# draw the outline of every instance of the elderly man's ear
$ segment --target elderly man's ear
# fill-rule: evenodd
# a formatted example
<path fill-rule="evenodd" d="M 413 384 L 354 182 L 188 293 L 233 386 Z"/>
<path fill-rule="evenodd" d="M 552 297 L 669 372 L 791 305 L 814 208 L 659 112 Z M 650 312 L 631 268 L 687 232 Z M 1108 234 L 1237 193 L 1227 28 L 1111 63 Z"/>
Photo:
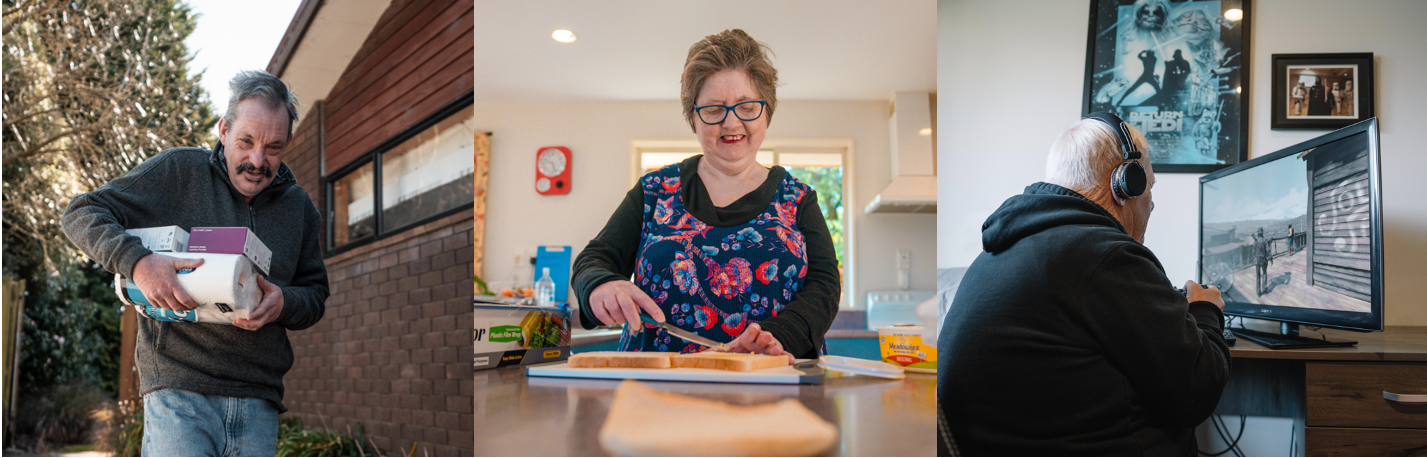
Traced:
<path fill-rule="evenodd" d="M 1111 182 L 1111 187 L 1109 193 L 1116 204 L 1120 206 L 1125 206 L 1127 200 L 1121 197 L 1119 193 L 1115 192 L 1113 186 L 1113 179 Z"/>

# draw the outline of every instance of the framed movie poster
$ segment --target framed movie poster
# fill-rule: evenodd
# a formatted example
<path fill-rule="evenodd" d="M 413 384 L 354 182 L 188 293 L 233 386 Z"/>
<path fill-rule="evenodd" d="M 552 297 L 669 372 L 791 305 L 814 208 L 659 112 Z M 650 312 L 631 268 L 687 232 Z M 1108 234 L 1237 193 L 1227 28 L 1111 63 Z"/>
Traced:
<path fill-rule="evenodd" d="M 1374 116 L 1373 53 L 1337 53 L 1333 54 L 1273 54 L 1272 111 L 1271 129 L 1335 129 L 1347 126 Z"/>
<path fill-rule="evenodd" d="M 1248 44 L 1250 15 L 1249 0 L 1092 0 L 1083 106 L 1084 112 L 1105 111 L 1114 113 L 1144 133 L 1149 143 L 1148 156 L 1156 172 L 1203 173 L 1218 170 L 1247 160 L 1248 104 Z"/>

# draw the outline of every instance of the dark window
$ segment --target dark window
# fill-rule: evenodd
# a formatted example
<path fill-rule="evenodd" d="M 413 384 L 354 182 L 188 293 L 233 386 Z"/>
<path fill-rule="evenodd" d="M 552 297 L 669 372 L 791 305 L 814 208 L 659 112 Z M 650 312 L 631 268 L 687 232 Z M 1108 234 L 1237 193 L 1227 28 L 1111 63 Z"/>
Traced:
<path fill-rule="evenodd" d="M 373 204 L 375 200 L 374 175 L 372 162 L 368 161 L 357 169 L 331 182 L 331 224 L 329 228 L 333 247 L 342 246 L 375 235 L 375 216 Z"/>
<path fill-rule="evenodd" d="M 473 108 L 467 108 L 382 154 L 382 181 L 383 210 L 382 230 L 389 231 L 410 225 L 428 217 L 459 206 L 472 206 L 474 198 L 474 149 Z"/>
<path fill-rule="evenodd" d="M 328 177 L 329 254 L 334 254 L 414 227 L 472 206 L 474 199 L 474 110 L 467 95 L 462 106 L 450 106 L 384 143 L 373 151 Z"/>

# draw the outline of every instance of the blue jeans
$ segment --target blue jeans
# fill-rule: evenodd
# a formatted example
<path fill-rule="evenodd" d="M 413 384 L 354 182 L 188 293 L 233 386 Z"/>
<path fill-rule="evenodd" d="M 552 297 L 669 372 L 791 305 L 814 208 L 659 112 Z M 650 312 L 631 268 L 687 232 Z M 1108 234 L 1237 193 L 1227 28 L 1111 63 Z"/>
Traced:
<path fill-rule="evenodd" d="M 267 401 L 254 398 L 241 398 L 207 395 L 176 389 L 164 389 L 144 395 L 144 434 L 142 444 L 142 456 L 275 456 L 278 427 L 278 410 Z"/>

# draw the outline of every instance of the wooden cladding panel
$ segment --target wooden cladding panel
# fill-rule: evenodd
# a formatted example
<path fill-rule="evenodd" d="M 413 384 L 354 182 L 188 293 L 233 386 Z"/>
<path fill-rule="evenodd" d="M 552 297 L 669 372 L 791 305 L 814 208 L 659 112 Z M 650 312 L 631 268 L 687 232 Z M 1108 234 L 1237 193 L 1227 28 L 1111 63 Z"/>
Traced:
<path fill-rule="evenodd" d="M 329 171 L 338 168 L 332 163 L 343 164 L 349 163 L 375 146 L 437 110 L 472 88 L 470 84 L 450 84 L 446 85 L 423 86 L 417 94 L 407 93 L 414 101 L 403 108 L 390 110 L 380 119 L 374 118 L 365 123 L 362 130 L 357 131 L 361 137 L 334 141 L 329 148 Z M 464 69 L 455 79 L 468 81 L 474 78 L 471 64 L 472 60 L 468 58 L 449 64 L 446 70 L 452 73 Z"/>
<path fill-rule="evenodd" d="M 449 44 L 447 49 L 456 51 L 429 60 L 400 76 L 400 80 L 391 82 L 385 91 L 372 93 L 372 98 L 359 104 L 349 104 L 345 118 L 335 123 L 329 122 L 330 148 L 345 149 L 354 144 L 364 144 L 357 141 L 370 132 L 374 124 L 386 123 L 398 113 L 411 109 L 412 105 L 446 86 L 454 85 L 462 88 L 461 93 L 473 87 L 473 80 L 453 81 L 459 74 L 472 72 L 474 63 L 473 56 L 473 37 L 471 33 L 462 34 L 461 40 Z M 361 150 L 365 151 L 386 138 L 382 138 Z"/>
<path fill-rule="evenodd" d="M 1326 165 L 1314 169 L 1315 192 L 1322 186 L 1337 186 L 1339 180 L 1355 176 L 1366 171 L 1368 167 L 1367 151 L 1364 149 L 1352 154 L 1351 158 L 1344 157 L 1345 161 L 1331 161 Z M 1347 156 L 1342 153 L 1337 156 Z"/>
<path fill-rule="evenodd" d="M 1325 197 L 1334 192 L 1334 188 L 1339 186 L 1356 189 L 1367 184 L 1367 178 L 1366 174 L 1356 174 L 1341 182 L 1333 187 L 1327 188 L 1322 188 L 1315 190 L 1314 198 L 1317 199 Z M 1366 166 L 1365 161 L 1362 166 Z"/>
<path fill-rule="evenodd" d="M 1311 156 L 1312 195 L 1309 202 L 1313 213 L 1312 268 L 1309 277 L 1314 285 L 1328 288 L 1362 300 L 1369 300 L 1371 292 L 1370 256 L 1372 243 L 1370 227 L 1370 209 L 1367 150 L 1358 151 L 1336 151 L 1320 156 Z"/>
<path fill-rule="evenodd" d="M 334 85 L 334 89 L 339 88 L 357 87 L 354 81 L 366 74 L 371 68 L 378 65 L 384 59 L 372 57 L 391 54 L 390 47 L 403 42 L 414 33 L 409 31 L 422 29 L 429 21 L 430 17 L 416 17 L 434 7 L 439 10 L 451 4 L 444 2 L 403 2 L 398 0 L 386 10 L 371 31 L 362 46 L 349 62 L 343 73 Z"/>
<path fill-rule="evenodd" d="M 370 92 L 372 84 L 394 70 L 401 74 L 403 69 L 430 59 L 435 52 L 443 48 L 465 29 L 449 30 L 448 24 L 459 25 L 462 20 L 473 21 L 470 4 L 429 3 L 423 8 L 408 7 L 414 16 L 407 18 L 400 15 L 396 18 L 408 20 L 388 36 L 372 35 L 382 41 L 366 56 L 357 56 L 335 86 L 329 104 L 332 110 L 340 110 L 348 103 L 362 103 L 361 95 Z"/>
<path fill-rule="evenodd" d="M 1316 273 L 1321 277 L 1317 280 L 1321 282 L 1327 282 L 1336 283 L 1348 287 L 1354 287 L 1367 288 L 1370 284 L 1370 277 L 1354 273 L 1352 273 L 1357 271 L 1340 272 L 1336 272 L 1327 268 L 1332 266 L 1326 266 Z"/>
<path fill-rule="evenodd" d="M 473 88 L 474 48 L 474 7 L 471 1 L 455 2 L 412 2 L 391 6 L 327 99 L 328 158 L 326 174 L 340 168 Z"/>
<path fill-rule="evenodd" d="M 1317 230 L 1313 233 L 1321 240 L 1324 238 L 1353 237 L 1361 234 L 1361 232 L 1346 228 L 1336 230 L 1332 229 Z"/>

